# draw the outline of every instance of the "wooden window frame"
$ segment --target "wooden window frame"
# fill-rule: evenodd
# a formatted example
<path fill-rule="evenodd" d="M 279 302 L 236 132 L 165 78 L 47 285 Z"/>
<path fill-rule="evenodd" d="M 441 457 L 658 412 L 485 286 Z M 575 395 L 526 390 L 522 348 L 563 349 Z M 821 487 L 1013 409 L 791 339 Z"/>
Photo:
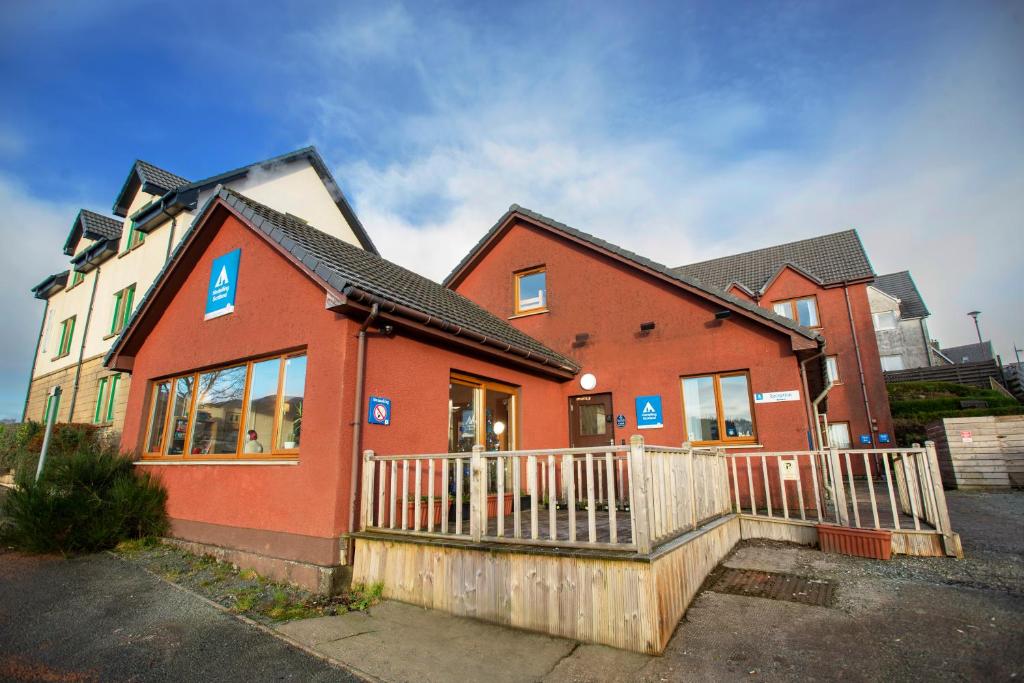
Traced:
<path fill-rule="evenodd" d="M 196 371 L 150 380 L 149 403 L 146 413 L 148 418 L 141 450 L 145 460 L 157 460 L 201 462 L 205 460 L 214 461 L 235 459 L 242 460 L 294 460 L 300 456 L 301 445 L 291 449 L 277 448 L 283 405 L 283 388 L 286 360 L 306 356 L 308 369 L 308 355 L 305 349 L 267 355 L 215 366 Z M 199 393 L 199 377 L 207 373 L 245 366 L 246 372 L 235 452 L 220 454 L 191 454 L 194 426 Z M 244 453 L 244 439 L 247 434 L 247 418 L 254 365 L 273 359 L 279 360 L 274 422 L 269 447 L 262 453 Z M 188 407 L 188 418 L 182 454 L 166 454 L 168 443 L 176 383 L 183 378 L 191 378 L 194 384 Z M 170 392 L 163 419 L 164 429 L 157 450 L 149 450 L 157 405 L 156 396 L 160 385 L 168 381 Z M 305 380 L 303 390 L 303 403 L 305 400 Z"/>
<path fill-rule="evenodd" d="M 477 445 L 486 445 L 486 391 L 491 390 L 511 395 L 513 403 L 509 411 L 514 423 L 508 431 L 510 437 L 508 450 L 516 450 L 520 442 L 520 418 L 519 414 L 520 398 L 520 388 L 513 385 L 486 379 L 455 371 L 451 371 L 448 383 L 466 386 L 474 389 L 474 413 L 477 417 L 475 440 Z M 448 425 L 450 444 L 452 425 L 450 415 Z"/>
<path fill-rule="evenodd" d="M 796 305 L 797 302 L 810 299 L 814 301 L 815 313 L 817 320 L 817 324 L 812 326 L 806 326 L 808 329 L 817 330 L 822 328 L 821 312 L 817 302 L 817 296 L 813 294 L 806 296 L 800 296 L 787 299 L 783 299 L 771 302 L 772 308 L 772 312 L 775 312 L 775 306 L 778 304 L 788 304 L 792 316 L 788 318 L 799 325 L 801 324 L 799 320 Z"/>
<path fill-rule="evenodd" d="M 61 321 L 61 334 L 59 342 L 57 355 L 52 360 L 57 360 L 70 355 L 77 315 L 73 315 Z"/>
<path fill-rule="evenodd" d="M 713 381 L 719 438 L 715 440 L 693 441 L 693 445 L 707 446 L 726 445 L 740 445 L 757 444 L 758 430 L 749 370 L 739 370 L 714 373 L 703 373 L 691 375 L 681 376 L 679 385 L 682 409 L 683 427 L 684 434 L 689 437 L 686 414 L 686 407 L 684 381 L 690 379 L 711 378 Z M 746 380 L 753 435 L 731 438 L 723 436 L 726 432 L 721 387 L 721 378 L 743 376 Z"/>
<path fill-rule="evenodd" d="M 548 305 L 549 301 L 547 280 L 546 275 L 546 266 L 540 265 L 513 273 L 514 307 L 514 315 L 521 316 L 549 312 Z M 525 309 L 521 309 L 520 288 L 520 280 L 524 277 L 539 273 L 544 273 L 545 277 L 543 292 L 544 292 L 544 302 L 542 306 L 533 308 Z"/>

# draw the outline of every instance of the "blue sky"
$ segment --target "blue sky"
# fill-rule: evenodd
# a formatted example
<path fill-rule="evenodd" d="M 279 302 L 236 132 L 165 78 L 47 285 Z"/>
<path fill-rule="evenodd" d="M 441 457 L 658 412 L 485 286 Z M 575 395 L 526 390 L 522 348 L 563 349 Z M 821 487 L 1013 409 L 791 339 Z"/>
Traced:
<path fill-rule="evenodd" d="M 134 158 L 142 158 L 193 179 L 309 144 L 318 146 L 384 255 L 431 277 L 441 278 L 510 204 L 517 202 L 672 265 L 852 227 L 858 228 L 878 273 L 910 268 L 932 311 L 931 332 L 945 345 L 969 343 L 974 333 L 965 311 L 981 308 L 983 331 L 1007 358 L 1024 341 L 1021 242 L 1024 226 L 1024 5 L 1013 2 L 448 3 L 436 2 L 143 3 L 99 1 L 6 3 L 0 9 L 0 234 L 8 247 L 0 254 L 1 314 L 8 324 L 0 349 L 0 417 L 19 415 L 42 307 L 26 290 L 65 263 L 59 249 L 78 207 L 108 212 Z"/>

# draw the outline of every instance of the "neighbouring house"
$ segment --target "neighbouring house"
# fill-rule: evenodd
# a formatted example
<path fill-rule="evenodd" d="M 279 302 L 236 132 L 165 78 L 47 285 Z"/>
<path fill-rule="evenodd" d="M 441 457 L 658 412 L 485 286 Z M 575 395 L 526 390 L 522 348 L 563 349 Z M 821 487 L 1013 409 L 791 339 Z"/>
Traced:
<path fill-rule="evenodd" d="M 821 334 L 825 339 L 828 376 L 833 385 L 827 400 L 827 439 L 836 447 L 877 448 L 892 444 L 892 423 L 876 338 L 869 292 L 876 277 L 857 232 L 848 230 L 677 267 L 675 272 L 773 311 Z"/>
<path fill-rule="evenodd" d="M 953 363 L 958 364 L 978 363 L 995 360 L 996 356 L 991 341 L 986 341 L 975 343 L 941 349 L 941 353 Z"/>
<path fill-rule="evenodd" d="M 877 276 L 868 289 L 877 346 L 883 372 L 950 364 L 948 360 L 931 343 L 926 320 L 930 314 L 909 271 L 899 272 Z"/>
<path fill-rule="evenodd" d="M 42 420 L 53 408 L 58 420 L 94 423 L 115 432 L 121 429 L 131 375 L 105 369 L 101 360 L 129 319 L 137 301 L 142 297 L 181 239 L 197 211 L 219 183 L 239 190 L 269 205 L 309 221 L 338 238 L 374 252 L 374 246 L 316 149 L 309 147 L 193 182 L 141 160 L 135 162 L 115 199 L 111 217 L 85 209 L 76 216 L 62 251 L 69 259 L 68 269 L 45 279 L 32 289 L 36 298 L 46 301 L 22 419 Z M 61 393 L 52 406 L 51 389 L 61 387 Z"/>

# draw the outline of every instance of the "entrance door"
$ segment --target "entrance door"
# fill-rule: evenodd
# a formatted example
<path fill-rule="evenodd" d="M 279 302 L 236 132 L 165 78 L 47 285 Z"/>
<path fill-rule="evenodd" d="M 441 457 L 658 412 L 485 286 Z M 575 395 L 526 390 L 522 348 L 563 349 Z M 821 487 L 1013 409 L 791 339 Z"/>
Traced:
<path fill-rule="evenodd" d="M 570 447 L 606 446 L 614 443 L 614 416 L 611 393 L 604 393 L 573 397 L 569 398 Z"/>

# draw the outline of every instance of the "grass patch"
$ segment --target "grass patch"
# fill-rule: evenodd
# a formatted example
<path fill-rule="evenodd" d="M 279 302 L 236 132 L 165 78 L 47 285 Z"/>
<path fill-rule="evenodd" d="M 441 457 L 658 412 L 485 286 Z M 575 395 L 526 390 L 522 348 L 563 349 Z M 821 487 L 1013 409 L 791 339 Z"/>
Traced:
<path fill-rule="evenodd" d="M 293 620 L 341 614 L 351 611 L 365 611 L 382 600 L 383 584 L 355 585 L 346 593 L 335 596 L 317 595 L 288 584 L 272 581 L 250 569 L 240 570 L 229 563 L 220 561 L 209 555 L 202 556 L 189 553 L 170 545 L 151 541 L 140 541 L 120 544 L 114 551 L 126 559 L 142 565 L 168 580 L 184 586 L 233 611 L 264 623 L 279 623 Z"/>
<path fill-rule="evenodd" d="M 1024 407 L 1014 399 L 992 390 L 945 382 L 902 382 L 887 384 L 895 438 L 898 445 L 905 446 L 926 441 L 926 425 L 944 418 L 998 415 L 1024 414 Z M 983 400 L 985 407 L 970 407 Z"/>

